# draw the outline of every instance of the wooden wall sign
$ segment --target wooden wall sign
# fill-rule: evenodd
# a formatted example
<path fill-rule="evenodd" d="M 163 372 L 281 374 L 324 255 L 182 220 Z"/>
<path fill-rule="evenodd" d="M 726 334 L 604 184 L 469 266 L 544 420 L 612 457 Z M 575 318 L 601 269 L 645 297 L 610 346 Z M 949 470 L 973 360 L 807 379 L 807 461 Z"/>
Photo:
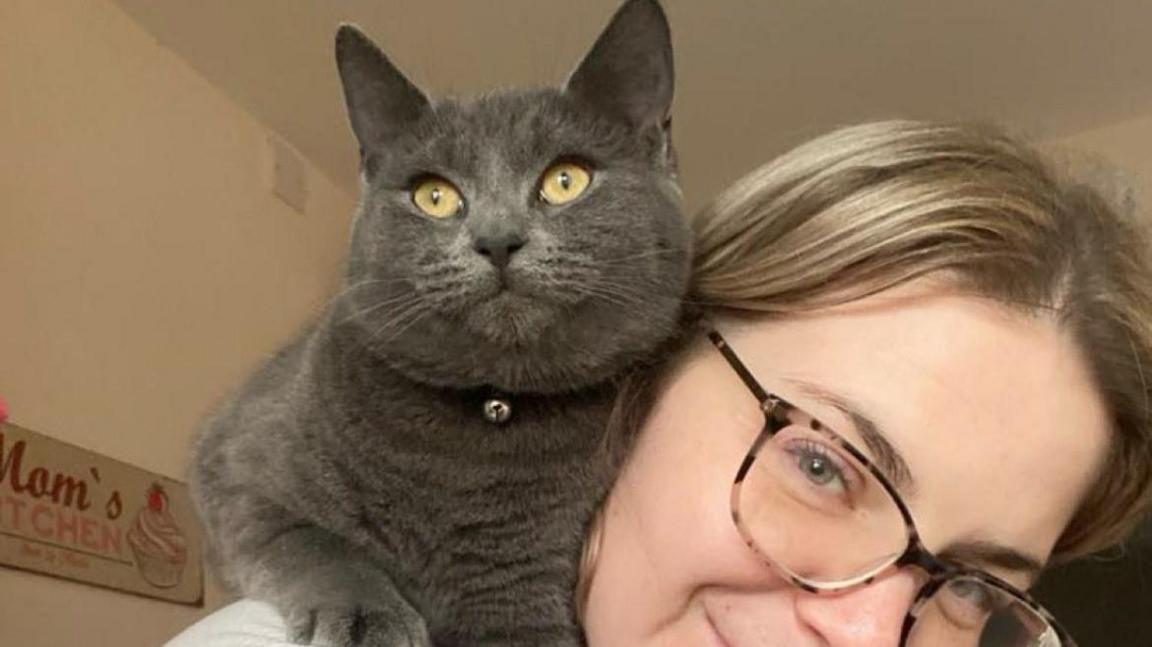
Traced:
<path fill-rule="evenodd" d="M 201 548 L 198 526 L 186 485 L 0 420 L 0 564 L 191 605 L 202 605 L 203 587 Z"/>

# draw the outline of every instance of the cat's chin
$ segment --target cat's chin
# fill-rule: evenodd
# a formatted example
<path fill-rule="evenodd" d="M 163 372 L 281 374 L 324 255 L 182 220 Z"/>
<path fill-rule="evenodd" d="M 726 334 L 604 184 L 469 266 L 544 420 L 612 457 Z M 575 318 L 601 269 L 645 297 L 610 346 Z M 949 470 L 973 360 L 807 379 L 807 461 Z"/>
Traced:
<path fill-rule="evenodd" d="M 463 321 L 468 333 L 487 342 L 512 349 L 533 345 L 555 325 L 560 312 L 555 305 L 544 303 L 539 299 L 503 288 L 491 296 L 473 304 L 465 314 Z"/>

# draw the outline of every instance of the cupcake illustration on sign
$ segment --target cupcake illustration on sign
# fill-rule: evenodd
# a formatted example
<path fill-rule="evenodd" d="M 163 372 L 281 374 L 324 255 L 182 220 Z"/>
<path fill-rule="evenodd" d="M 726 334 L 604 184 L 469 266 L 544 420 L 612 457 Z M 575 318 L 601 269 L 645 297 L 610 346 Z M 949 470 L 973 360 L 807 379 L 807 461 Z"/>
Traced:
<path fill-rule="evenodd" d="M 168 496 L 160 484 L 153 483 L 147 493 L 147 504 L 138 513 L 126 536 L 127 541 L 135 557 L 137 568 L 146 581 L 158 588 L 170 588 L 179 584 L 187 559 L 187 540 L 171 515 Z"/>

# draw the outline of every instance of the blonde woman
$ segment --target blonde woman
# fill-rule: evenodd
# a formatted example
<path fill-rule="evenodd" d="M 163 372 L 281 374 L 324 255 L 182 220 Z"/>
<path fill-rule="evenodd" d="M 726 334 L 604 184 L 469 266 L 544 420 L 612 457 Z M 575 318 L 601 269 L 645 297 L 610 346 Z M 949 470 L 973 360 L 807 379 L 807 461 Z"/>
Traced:
<path fill-rule="evenodd" d="M 694 296 L 702 315 L 664 366 L 632 376 L 625 384 L 608 440 L 624 467 L 589 537 L 584 581 L 579 592 L 589 647 L 1070 647 L 1074 641 L 1025 592 L 1045 565 L 1103 548 L 1124 537 L 1148 503 L 1152 466 L 1148 387 L 1141 367 L 1152 364 L 1152 278 L 1144 236 L 1089 189 L 1062 181 L 1028 148 L 992 132 L 950 126 L 890 121 L 841 130 L 809 143 L 754 172 L 726 191 L 698 218 Z M 173 645 L 280 645 L 283 627 L 271 608 L 245 601 L 222 611 L 177 638 Z"/>
<path fill-rule="evenodd" d="M 1148 386 L 1143 367 L 1152 367 L 1152 276 L 1147 239 L 1088 188 L 1058 179 L 1031 149 L 995 133 L 953 126 L 891 121 L 840 130 L 801 147 L 752 173 L 721 194 L 698 220 L 694 300 L 704 305 L 705 322 L 661 372 L 635 377 L 624 390 L 612 439 L 627 459 L 589 544 L 584 622 L 591 647 L 1024 646 L 1074 643 L 1024 592 L 1046 564 L 1097 550 L 1122 538 L 1148 504 L 1152 449 Z"/>

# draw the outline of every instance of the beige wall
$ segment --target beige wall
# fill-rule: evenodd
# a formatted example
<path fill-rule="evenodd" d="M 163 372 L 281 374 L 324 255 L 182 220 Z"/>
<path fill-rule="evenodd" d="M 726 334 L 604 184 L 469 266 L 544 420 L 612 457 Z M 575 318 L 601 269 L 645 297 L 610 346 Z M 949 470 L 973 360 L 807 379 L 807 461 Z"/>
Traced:
<path fill-rule="evenodd" d="M 1115 166 L 1142 195 L 1146 201 L 1152 199 L 1152 113 L 1148 115 L 1098 127 L 1055 140 L 1056 146 L 1097 157 L 1106 164 Z M 1152 209 L 1152 204 L 1146 204 L 1146 209 Z"/>
<path fill-rule="evenodd" d="M 266 129 L 168 51 L 106 0 L 5 0 L 0 3 L 0 283 L 0 387 L 15 423 L 169 476 L 183 477 L 191 431 L 205 408 L 322 303 L 337 274 L 353 199 L 308 167 L 309 197 L 305 214 L 291 210 L 267 192 Z M 36 647 L 92 646 L 141 647 L 157 645 L 206 611 L 0 568 L 0 645 Z M 208 592 L 208 606 L 220 603 L 218 592 Z"/>

